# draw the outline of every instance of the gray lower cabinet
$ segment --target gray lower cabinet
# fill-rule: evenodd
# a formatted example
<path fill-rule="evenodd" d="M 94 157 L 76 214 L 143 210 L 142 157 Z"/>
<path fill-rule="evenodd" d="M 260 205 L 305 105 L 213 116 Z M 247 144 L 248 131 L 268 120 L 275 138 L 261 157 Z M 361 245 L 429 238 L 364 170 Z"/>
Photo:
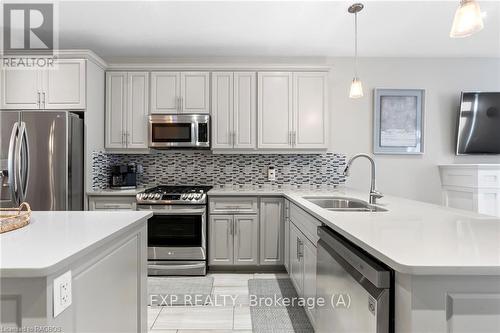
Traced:
<path fill-rule="evenodd" d="M 290 222 L 289 241 L 289 256 L 290 260 L 289 267 L 289 274 L 299 296 L 306 298 L 312 298 L 316 297 L 316 276 L 317 250 L 316 245 L 307 238 L 297 227 L 293 222 Z M 315 309 L 306 308 L 307 314 L 313 325 L 315 324 Z"/>
<path fill-rule="evenodd" d="M 303 297 L 307 299 L 316 299 L 316 275 L 317 253 L 317 249 L 315 245 L 307 239 L 304 239 L 303 244 L 302 252 L 304 272 L 303 283 Z M 313 325 L 315 325 L 315 308 L 306 307 L 306 312 Z"/>
<path fill-rule="evenodd" d="M 284 201 L 285 206 L 284 221 L 284 229 L 285 227 L 284 234 L 284 264 L 285 268 L 289 273 L 290 253 L 290 203 L 289 199 Z"/>
<path fill-rule="evenodd" d="M 220 265 L 257 265 L 258 261 L 259 227 L 257 215 L 211 215 L 209 218 L 209 226 L 208 230 L 209 234 L 209 265 L 213 266 Z"/>
<path fill-rule="evenodd" d="M 232 229 L 233 227 L 233 215 L 211 215 L 209 218 L 209 225 L 208 229 L 209 237 L 209 265 L 233 265 L 234 253 Z"/>
<path fill-rule="evenodd" d="M 262 197 L 260 201 L 260 208 L 259 212 L 260 216 L 260 265 L 284 265 L 284 220 L 283 216 L 284 212 L 284 200 L 280 197 Z"/>
<path fill-rule="evenodd" d="M 259 233 L 258 219 L 257 215 L 234 215 L 234 265 L 258 265 L 258 255 Z"/>
<path fill-rule="evenodd" d="M 299 295 L 303 294 L 304 269 L 303 258 L 301 251 L 302 245 L 302 240 L 301 233 L 293 223 L 290 223 L 289 240 L 290 247 L 289 248 L 290 252 L 289 257 L 290 261 L 289 266 L 289 274 L 292 281 Z"/>

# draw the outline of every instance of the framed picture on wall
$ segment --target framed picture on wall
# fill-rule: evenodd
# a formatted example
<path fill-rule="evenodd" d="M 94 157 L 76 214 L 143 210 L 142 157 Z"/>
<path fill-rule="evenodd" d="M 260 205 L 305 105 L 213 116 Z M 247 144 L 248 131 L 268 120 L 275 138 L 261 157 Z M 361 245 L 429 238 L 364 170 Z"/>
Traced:
<path fill-rule="evenodd" d="M 421 89 L 375 89 L 374 94 L 374 154 L 423 154 L 424 150 L 424 118 L 425 90 Z"/>

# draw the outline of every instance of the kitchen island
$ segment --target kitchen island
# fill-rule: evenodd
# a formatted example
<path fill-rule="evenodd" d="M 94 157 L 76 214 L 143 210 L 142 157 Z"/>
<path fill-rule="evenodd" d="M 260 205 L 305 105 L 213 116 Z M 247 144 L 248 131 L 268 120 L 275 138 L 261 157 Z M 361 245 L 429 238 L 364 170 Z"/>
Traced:
<path fill-rule="evenodd" d="M 318 224 L 309 226 L 312 231 L 319 225 L 323 224 L 392 269 L 394 273 L 395 313 L 395 332 L 491 332 L 500 330 L 500 219 L 494 217 L 386 195 L 377 205 L 388 211 L 366 212 L 329 211 L 316 205 L 307 199 L 313 197 L 338 197 L 368 200 L 368 194 L 342 187 L 333 191 L 309 190 L 253 190 L 215 189 L 208 192 L 209 198 L 234 197 L 284 197 L 295 209 L 303 212 L 303 217 L 311 217 Z M 289 245 L 292 253 L 296 247 Z"/>
<path fill-rule="evenodd" d="M 35 211 L 32 216 L 30 224 L 23 228 L 0 235 L 0 272 L 2 316 L 0 326 L 4 328 L 16 328 L 29 329 L 35 327 L 49 327 L 52 331 L 69 332 L 147 332 L 146 304 L 147 300 L 147 220 L 152 214 L 148 212 L 41 212 Z"/>

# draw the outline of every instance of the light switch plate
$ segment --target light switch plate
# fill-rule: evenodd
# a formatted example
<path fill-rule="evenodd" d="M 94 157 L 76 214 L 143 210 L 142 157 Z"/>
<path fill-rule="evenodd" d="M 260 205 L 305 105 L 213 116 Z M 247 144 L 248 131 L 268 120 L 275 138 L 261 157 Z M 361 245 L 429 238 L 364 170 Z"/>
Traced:
<path fill-rule="evenodd" d="M 71 305 L 72 301 L 72 278 L 71 271 L 67 271 L 67 272 L 58 277 L 54 279 L 53 284 L 53 304 L 54 318 L 62 312 Z"/>

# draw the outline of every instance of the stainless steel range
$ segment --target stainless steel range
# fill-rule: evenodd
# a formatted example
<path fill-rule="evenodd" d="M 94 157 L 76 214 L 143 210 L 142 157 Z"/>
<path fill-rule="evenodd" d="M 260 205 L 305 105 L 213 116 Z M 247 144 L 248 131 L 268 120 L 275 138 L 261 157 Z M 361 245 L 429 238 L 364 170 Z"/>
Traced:
<path fill-rule="evenodd" d="M 207 192 L 212 188 L 208 186 L 157 186 L 138 193 L 136 197 L 138 210 L 147 210 L 153 212 L 153 217 L 148 220 L 148 275 L 206 275 L 206 269 Z"/>

